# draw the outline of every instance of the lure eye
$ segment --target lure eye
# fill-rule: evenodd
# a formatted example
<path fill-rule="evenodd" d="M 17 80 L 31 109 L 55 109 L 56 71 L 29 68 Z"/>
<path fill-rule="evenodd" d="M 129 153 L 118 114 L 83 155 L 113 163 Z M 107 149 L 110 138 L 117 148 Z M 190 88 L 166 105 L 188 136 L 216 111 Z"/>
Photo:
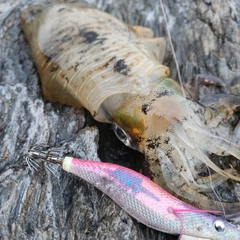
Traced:
<path fill-rule="evenodd" d="M 115 123 L 113 123 L 113 129 L 115 133 L 119 140 L 125 144 L 127 146 L 135 150 L 137 149 L 136 146 L 133 141 L 131 137 L 121 128 Z"/>
<path fill-rule="evenodd" d="M 216 231 L 220 233 L 223 233 L 225 230 L 225 225 L 223 221 L 221 220 L 216 220 L 213 225 L 214 225 Z"/>

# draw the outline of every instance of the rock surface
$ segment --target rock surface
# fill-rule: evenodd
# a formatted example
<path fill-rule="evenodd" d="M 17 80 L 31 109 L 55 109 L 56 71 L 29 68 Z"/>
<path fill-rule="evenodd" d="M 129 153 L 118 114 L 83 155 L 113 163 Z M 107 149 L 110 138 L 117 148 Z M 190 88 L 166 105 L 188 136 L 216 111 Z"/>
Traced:
<path fill-rule="evenodd" d="M 42 143 L 57 146 L 67 143 L 69 152 L 76 157 L 114 162 L 128 166 L 139 165 L 138 160 L 143 157 L 121 145 L 114 137 L 108 125 L 98 124 L 82 109 L 74 109 L 68 106 L 49 103 L 43 99 L 37 73 L 32 60 L 29 46 L 20 27 L 19 14 L 27 5 L 48 2 L 41 0 L 0 0 L 0 159 L 0 239 L 140 239 L 176 239 L 178 237 L 160 233 L 144 226 L 131 218 L 107 197 L 90 185 L 56 168 L 54 174 L 42 164 L 38 171 L 31 170 L 24 159 L 29 147 L 33 145 Z M 236 0 L 223 1 L 219 0 L 183 0 L 163 0 L 175 49 L 183 80 L 187 80 L 197 73 L 209 73 L 220 77 L 225 81 L 226 87 L 221 89 L 214 87 L 209 88 L 203 87 L 201 92 L 223 92 L 240 94 L 240 2 Z M 159 2 L 155 0 L 148 1 L 144 0 L 114 1 L 89 0 L 84 3 L 101 9 L 132 25 L 141 25 L 152 28 L 157 36 L 166 36 L 166 29 Z M 176 68 L 168 42 L 168 51 L 164 63 L 170 67 L 172 77 L 177 79 Z"/>

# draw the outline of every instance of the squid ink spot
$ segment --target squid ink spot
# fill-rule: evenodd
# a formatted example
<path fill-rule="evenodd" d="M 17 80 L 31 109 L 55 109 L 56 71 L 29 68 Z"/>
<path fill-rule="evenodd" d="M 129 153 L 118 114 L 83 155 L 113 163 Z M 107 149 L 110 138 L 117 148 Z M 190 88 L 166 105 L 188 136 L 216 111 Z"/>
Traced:
<path fill-rule="evenodd" d="M 146 147 L 149 149 L 155 149 L 159 147 L 162 142 L 162 141 L 161 137 L 157 137 L 159 138 L 152 139 L 150 138 L 145 141 L 147 142 Z"/>
<path fill-rule="evenodd" d="M 45 55 L 44 54 L 45 60 L 45 62 L 48 63 L 51 61 L 51 58 Z"/>
<path fill-rule="evenodd" d="M 147 112 L 151 110 L 152 108 L 153 107 L 149 104 L 143 104 L 142 107 L 142 109 L 141 109 L 144 114 L 147 115 Z"/>
<path fill-rule="evenodd" d="M 50 53 L 49 56 L 50 59 L 53 59 L 57 57 L 59 53 L 57 50 L 56 52 Z"/>
<path fill-rule="evenodd" d="M 116 56 L 113 57 L 108 61 L 111 62 L 115 59 L 116 59 Z"/>
<path fill-rule="evenodd" d="M 81 30 L 80 32 L 80 36 L 84 37 L 85 38 L 85 42 L 90 44 L 97 40 L 98 35 L 97 33 L 93 31 L 89 31 Z"/>
<path fill-rule="evenodd" d="M 203 110 L 200 108 L 199 108 L 195 111 L 194 112 L 195 114 L 199 114 L 203 115 Z"/>
<path fill-rule="evenodd" d="M 127 76 L 130 71 L 130 70 L 126 64 L 124 59 L 121 59 L 117 61 L 114 66 L 114 72 L 117 72 L 123 75 Z"/>
<path fill-rule="evenodd" d="M 165 144 L 168 144 L 170 140 L 170 138 L 168 136 L 164 141 Z"/>
<path fill-rule="evenodd" d="M 42 12 L 42 8 L 39 6 L 35 6 L 37 7 L 32 8 L 29 12 L 32 17 L 36 15 L 37 13 Z"/>
<path fill-rule="evenodd" d="M 61 41 L 64 42 L 62 43 L 68 42 L 72 40 L 72 37 L 66 36 L 64 38 L 63 37 Z"/>
<path fill-rule="evenodd" d="M 76 72 L 79 65 L 80 65 L 79 62 L 76 62 L 74 68 L 74 69 Z"/>
<path fill-rule="evenodd" d="M 146 145 L 148 149 L 154 149 L 156 146 L 153 140 L 152 139 L 148 139 L 146 140 L 147 144 L 148 145 Z"/>
<path fill-rule="evenodd" d="M 173 93 L 168 91 L 169 90 L 163 90 L 165 91 L 160 91 L 156 93 L 156 97 L 159 98 L 164 96 L 168 96 L 173 95 Z"/>
<path fill-rule="evenodd" d="M 156 147 L 157 146 L 153 143 L 150 143 L 147 145 L 148 149 L 155 149 Z"/>
<path fill-rule="evenodd" d="M 65 10 L 67 8 L 61 8 L 57 11 L 60 12 L 61 12 Z"/>
<path fill-rule="evenodd" d="M 63 32 L 63 30 L 59 30 L 56 34 L 56 36 L 60 36 Z"/>
<path fill-rule="evenodd" d="M 60 13 L 65 11 L 72 12 L 72 9 L 68 8 L 61 8 L 57 11 Z"/>
<path fill-rule="evenodd" d="M 58 70 L 59 66 L 57 64 L 53 64 L 53 65 L 50 70 L 50 72 L 54 72 Z"/>
<path fill-rule="evenodd" d="M 77 53 L 81 55 L 82 54 L 84 54 L 88 51 L 84 50 L 79 51 Z"/>
<path fill-rule="evenodd" d="M 113 57 L 104 64 L 103 67 L 107 68 L 111 62 L 115 59 L 116 59 L 116 56 Z"/>
<path fill-rule="evenodd" d="M 107 38 L 102 38 L 98 39 L 100 44 L 102 45 L 103 44 L 106 39 L 107 41 Z"/>
<path fill-rule="evenodd" d="M 108 61 L 105 65 L 104 63 L 104 67 L 107 68 L 109 64 L 109 63 Z"/>
<path fill-rule="evenodd" d="M 50 51 L 49 53 L 48 49 L 45 50 L 44 48 L 42 52 L 45 53 L 45 52 L 47 53 L 46 58 L 47 59 L 49 59 L 46 61 L 49 61 L 53 59 L 55 59 L 61 54 L 64 49 L 62 48 L 58 48 L 60 49 L 57 49 L 53 51 Z"/>

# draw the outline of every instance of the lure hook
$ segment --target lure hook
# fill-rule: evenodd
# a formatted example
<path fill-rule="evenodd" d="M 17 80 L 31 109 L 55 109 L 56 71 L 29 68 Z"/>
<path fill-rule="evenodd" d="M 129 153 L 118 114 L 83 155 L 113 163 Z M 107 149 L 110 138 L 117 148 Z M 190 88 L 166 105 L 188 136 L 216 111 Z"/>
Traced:
<path fill-rule="evenodd" d="M 62 165 L 63 159 L 63 152 L 61 148 L 50 148 L 50 146 L 42 144 L 38 145 L 35 145 L 30 148 L 28 152 L 28 157 L 31 159 L 39 159 L 43 160 L 47 162 L 56 163 Z"/>

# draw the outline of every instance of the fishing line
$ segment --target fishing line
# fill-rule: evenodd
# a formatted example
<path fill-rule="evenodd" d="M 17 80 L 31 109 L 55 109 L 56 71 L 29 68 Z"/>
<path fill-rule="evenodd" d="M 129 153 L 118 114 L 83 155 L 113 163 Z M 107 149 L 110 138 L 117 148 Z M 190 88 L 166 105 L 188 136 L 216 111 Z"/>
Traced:
<path fill-rule="evenodd" d="M 185 98 L 186 98 L 186 94 L 184 90 L 183 84 L 180 71 L 179 66 L 175 52 L 172 41 L 171 36 L 171 35 L 167 19 L 165 10 L 163 4 L 162 0 L 160 0 L 160 3 L 163 14 L 164 19 L 166 26 L 167 33 L 169 40 L 170 45 L 174 59 L 177 70 L 177 72 L 180 84 L 182 88 L 182 93 Z"/>
<path fill-rule="evenodd" d="M 166 12 L 163 5 L 163 1 L 161 0 L 159 0 L 162 11 L 163 12 L 163 16 L 166 26 L 167 33 L 170 45 L 175 63 L 177 71 L 178 77 L 182 91 L 183 96 L 186 98 L 186 94 L 184 88 L 182 80 L 179 66 L 175 51 L 174 49 L 172 40 L 169 26 L 168 21 L 166 16 Z M 220 198 L 216 192 L 213 186 L 213 184 L 210 169 L 207 164 L 203 156 L 203 154 L 201 150 L 200 150 L 196 144 L 195 145 L 197 146 L 195 146 L 197 150 L 201 156 L 204 163 L 205 163 L 209 174 L 211 187 L 213 191 L 220 203 L 223 211 L 224 217 L 225 215 L 225 210 L 223 206 Z M 187 109 L 188 113 L 190 112 L 188 106 Z M 194 139 L 194 132 L 192 132 L 193 133 L 192 135 Z"/>

